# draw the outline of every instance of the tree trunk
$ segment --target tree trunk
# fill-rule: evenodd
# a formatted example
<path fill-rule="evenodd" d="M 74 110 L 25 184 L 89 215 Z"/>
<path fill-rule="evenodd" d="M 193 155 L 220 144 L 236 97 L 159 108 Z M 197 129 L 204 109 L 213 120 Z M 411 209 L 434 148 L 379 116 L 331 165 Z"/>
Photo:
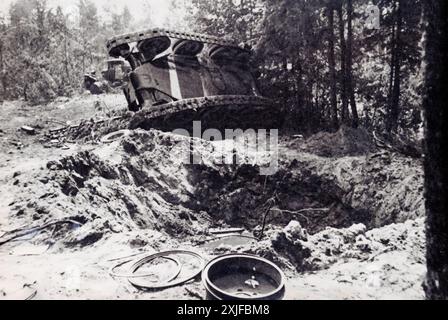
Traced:
<path fill-rule="evenodd" d="M 1 38 L 0 41 L 0 78 L 1 76 L 0 82 L 2 86 L 2 90 L 0 92 L 0 102 L 3 102 L 6 97 L 6 89 L 4 76 L 3 59 L 3 44 Z"/>
<path fill-rule="evenodd" d="M 448 131 L 446 127 L 448 120 L 448 112 L 446 105 L 448 98 L 448 91 L 446 87 L 448 80 L 447 72 L 448 50 L 447 40 L 448 36 L 448 2 L 444 0 L 425 0 L 424 5 L 427 25 L 426 36 L 426 92 L 423 104 L 426 118 L 425 161 L 426 221 L 427 255 L 427 276 L 425 284 L 425 291 L 428 299 L 448 299 L 448 166 L 445 158 L 448 150 Z"/>
<path fill-rule="evenodd" d="M 352 72 L 353 64 L 353 51 L 352 53 L 353 33 L 352 23 L 353 15 L 353 5 L 352 0 L 347 0 L 347 27 L 348 31 L 347 40 L 347 88 L 349 96 L 350 104 L 352 115 L 352 123 L 353 127 L 358 127 L 359 123 L 359 118 L 356 103 L 354 92 L 353 75 L 353 70 Z"/>
<path fill-rule="evenodd" d="M 395 28 L 396 28 L 395 24 L 396 23 L 392 24 L 391 37 L 391 52 L 390 67 L 389 80 L 388 93 L 388 97 L 387 104 L 388 102 L 387 108 L 389 108 L 391 99 L 391 94 L 393 89 L 394 77 L 395 73 L 394 68 L 396 46 L 395 43 L 395 37 L 396 33 Z M 394 1 L 394 7 L 393 11 L 395 12 L 395 9 L 396 5 Z M 389 121 L 387 118 L 386 124 L 388 125 Z"/>
<path fill-rule="evenodd" d="M 70 84 L 70 74 L 68 66 L 69 62 L 68 55 L 68 49 L 67 42 L 68 38 L 67 31 L 67 27 L 64 23 L 64 67 L 66 78 L 66 84 Z"/>
<path fill-rule="evenodd" d="M 306 122 L 305 126 L 307 131 L 311 132 L 313 128 L 315 128 L 316 124 L 314 124 L 309 115 L 308 116 L 310 103 L 312 103 L 310 90 L 311 86 L 304 81 L 303 76 L 304 71 L 303 69 L 302 62 L 299 58 L 294 62 L 295 68 L 295 80 L 297 88 L 295 92 L 297 104 L 296 105 L 296 112 L 300 117 L 302 119 L 310 119 L 310 121 Z"/>
<path fill-rule="evenodd" d="M 338 5 L 337 10 L 339 21 L 340 49 L 341 76 L 340 78 L 341 88 L 341 93 L 342 107 L 341 114 L 343 124 L 348 124 L 349 120 L 348 104 L 347 91 L 347 80 L 346 59 L 347 55 L 346 54 L 345 29 L 345 23 L 343 19 L 342 1 Z"/>
<path fill-rule="evenodd" d="M 24 101 L 28 101 L 28 97 L 27 92 L 28 86 L 29 85 L 25 84 L 23 90 L 23 95 Z"/>
<path fill-rule="evenodd" d="M 390 94 L 389 111 L 388 120 L 388 124 L 387 128 L 389 132 L 396 132 L 398 127 L 399 109 L 400 105 L 401 85 L 401 69 L 402 57 L 401 50 L 402 52 L 401 33 L 402 23 L 403 21 L 401 7 L 402 5 L 401 0 L 398 1 L 396 8 L 395 17 L 396 21 L 395 34 L 393 43 L 392 64 L 393 75 L 392 86 Z"/>
<path fill-rule="evenodd" d="M 336 78 L 335 55 L 335 43 L 334 20 L 334 11 L 330 4 L 327 10 L 328 18 L 328 25 L 329 35 L 328 39 L 329 51 L 329 57 L 330 83 L 330 99 L 332 120 L 333 126 L 336 131 L 339 127 L 338 115 L 337 108 L 336 83 Z"/>

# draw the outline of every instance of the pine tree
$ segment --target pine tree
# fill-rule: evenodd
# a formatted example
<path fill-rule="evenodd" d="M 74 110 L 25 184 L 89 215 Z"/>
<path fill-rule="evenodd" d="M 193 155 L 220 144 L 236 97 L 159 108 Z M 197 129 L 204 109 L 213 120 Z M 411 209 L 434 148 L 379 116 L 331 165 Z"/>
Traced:
<path fill-rule="evenodd" d="M 425 95 L 424 104 L 426 121 L 425 190 L 426 204 L 427 274 L 425 285 L 427 299 L 439 299 L 444 300 L 448 299 L 448 168 L 444 157 L 447 153 L 447 143 L 448 136 L 446 126 L 448 115 L 446 104 L 448 100 L 448 92 L 445 87 L 448 80 L 448 73 L 446 61 L 448 60 L 448 3 L 444 0 L 426 0 L 424 4 L 427 27 L 426 32 L 426 76 L 425 83 L 427 90 Z"/>
<path fill-rule="evenodd" d="M 331 114 L 333 125 L 333 129 L 337 130 L 339 126 L 338 115 L 337 100 L 336 77 L 335 54 L 335 47 L 334 14 L 334 8 L 331 2 L 327 7 L 328 25 L 328 48 L 329 56 L 328 60 L 330 72 L 330 88 L 331 110 Z"/>

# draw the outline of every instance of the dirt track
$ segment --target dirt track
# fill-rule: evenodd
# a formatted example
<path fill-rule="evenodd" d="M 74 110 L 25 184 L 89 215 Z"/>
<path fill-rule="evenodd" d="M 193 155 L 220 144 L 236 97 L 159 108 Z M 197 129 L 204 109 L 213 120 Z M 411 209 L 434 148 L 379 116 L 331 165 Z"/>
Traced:
<path fill-rule="evenodd" d="M 88 96 L 32 108 L 13 101 L 3 103 L 0 121 L 0 199 L 0 234 L 19 227 L 41 225 L 55 220 L 68 219 L 76 221 L 82 226 L 62 225 L 16 239 L 0 246 L 0 298 L 25 298 L 36 291 L 35 299 L 95 299 L 195 299 L 205 296 L 200 282 L 151 293 L 139 291 L 124 280 L 113 279 L 107 272 L 113 263 L 112 259 L 144 251 L 150 252 L 181 247 L 195 249 L 210 258 L 213 254 L 235 251 L 257 253 L 276 262 L 288 275 L 287 298 L 294 299 L 395 299 L 423 299 L 421 284 L 425 270 L 424 259 L 422 171 L 420 161 L 375 148 L 361 132 L 342 131 L 327 140 L 320 138 L 321 147 L 312 139 L 283 139 L 280 148 L 280 171 L 267 179 L 259 175 L 258 167 L 247 163 L 236 166 L 218 165 L 209 159 L 203 165 L 185 165 L 178 154 L 186 150 L 182 147 L 185 138 L 157 131 L 134 130 L 126 139 L 108 144 L 49 141 L 43 137 L 49 128 L 91 117 L 100 118 L 108 111 L 120 109 L 126 104 L 120 94 L 96 97 Z M 214 249 L 204 245 L 210 239 L 209 228 L 226 226 L 243 227 L 249 232 L 259 231 L 263 205 L 275 195 L 275 207 L 263 241 L 254 243 L 249 242 L 233 247 L 223 244 Z M 200 152 L 207 159 L 216 154 L 216 144 L 202 142 Z M 37 134 L 31 136 L 16 129 L 23 125 L 29 125 L 38 129 Z M 323 212 L 288 213 L 311 208 L 324 208 Z M 350 140 L 365 145 L 349 148 Z"/>

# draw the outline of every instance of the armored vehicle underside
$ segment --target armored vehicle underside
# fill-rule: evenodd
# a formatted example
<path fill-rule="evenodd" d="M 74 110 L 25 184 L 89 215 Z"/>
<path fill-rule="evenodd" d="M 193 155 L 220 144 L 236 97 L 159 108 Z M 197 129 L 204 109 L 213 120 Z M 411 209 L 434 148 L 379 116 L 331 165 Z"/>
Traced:
<path fill-rule="evenodd" d="M 142 32 L 123 35 L 110 39 L 107 43 L 108 54 L 114 58 L 125 58 L 129 63 L 132 70 L 129 75 L 129 82 L 123 88 L 129 107 L 129 112 L 105 121 L 89 122 L 63 129 L 74 138 L 83 138 L 95 129 L 99 135 L 118 129 L 151 128 L 167 131 L 178 129 L 185 129 L 191 132 L 194 121 L 200 121 L 201 131 L 212 128 L 222 131 L 226 129 L 241 129 L 278 128 L 282 120 L 281 112 L 274 102 L 261 96 L 258 90 L 249 66 L 250 51 L 231 42 L 214 37 L 199 34 L 183 33 L 155 29 Z"/>
<path fill-rule="evenodd" d="M 168 130 L 175 128 L 189 129 L 193 120 L 201 121 L 202 128 L 229 128 L 278 127 L 278 116 L 279 112 L 273 102 L 261 96 L 249 67 L 250 51 L 231 42 L 199 34 L 181 33 L 156 29 L 117 37 L 108 41 L 107 46 L 111 57 L 122 57 L 129 61 L 133 70 L 130 75 L 130 82 L 124 90 L 131 111 L 145 110 L 144 115 L 148 121 L 142 120 L 140 125 Z"/>

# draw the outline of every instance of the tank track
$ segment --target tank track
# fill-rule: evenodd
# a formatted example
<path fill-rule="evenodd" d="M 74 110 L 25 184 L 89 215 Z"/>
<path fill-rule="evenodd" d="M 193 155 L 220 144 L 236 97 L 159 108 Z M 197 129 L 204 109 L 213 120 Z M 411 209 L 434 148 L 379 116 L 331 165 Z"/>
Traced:
<path fill-rule="evenodd" d="M 192 133 L 193 127 L 193 121 L 200 121 L 202 131 L 210 128 L 218 130 L 222 132 L 226 129 L 242 129 L 279 128 L 281 121 L 281 112 L 270 99 L 257 96 L 247 96 L 229 95 L 227 96 L 213 96 L 197 98 L 185 99 L 159 106 L 156 109 L 144 108 L 135 115 L 131 121 L 129 128 L 158 129 L 164 131 L 170 131 L 181 128 L 186 130 Z"/>
<path fill-rule="evenodd" d="M 117 56 L 112 54 L 114 49 L 118 48 L 120 45 L 127 44 L 162 36 L 165 36 L 176 39 L 191 40 L 212 44 L 226 46 L 230 46 L 245 50 L 245 49 L 233 41 L 227 40 L 213 36 L 202 34 L 196 33 L 180 32 L 156 28 L 157 29 L 150 29 L 139 32 L 129 33 L 114 37 L 110 39 L 106 42 L 106 47 L 110 56 Z"/>
<path fill-rule="evenodd" d="M 283 120 L 281 110 L 269 99 L 256 96 L 212 96 L 180 100 L 155 107 L 145 108 L 137 112 L 123 111 L 119 114 L 107 119 L 84 121 L 76 125 L 62 127 L 50 130 L 48 136 L 53 139 L 62 136 L 70 140 L 98 140 L 106 134 L 123 129 L 156 129 L 164 131 L 170 131 L 181 128 L 192 132 L 192 121 L 201 121 L 201 130 L 212 128 L 222 131 L 226 129 L 264 129 L 279 128 Z"/>
<path fill-rule="evenodd" d="M 262 97 L 256 96 L 252 96 L 227 95 L 223 96 L 209 96 L 196 98 L 184 99 L 169 103 L 158 106 L 156 110 L 151 111 L 151 117 L 158 117 L 166 115 L 175 112 L 198 109 L 210 106 L 237 105 L 253 104 L 254 105 L 263 105 L 265 106 L 272 105 L 273 102 L 269 99 Z"/>

